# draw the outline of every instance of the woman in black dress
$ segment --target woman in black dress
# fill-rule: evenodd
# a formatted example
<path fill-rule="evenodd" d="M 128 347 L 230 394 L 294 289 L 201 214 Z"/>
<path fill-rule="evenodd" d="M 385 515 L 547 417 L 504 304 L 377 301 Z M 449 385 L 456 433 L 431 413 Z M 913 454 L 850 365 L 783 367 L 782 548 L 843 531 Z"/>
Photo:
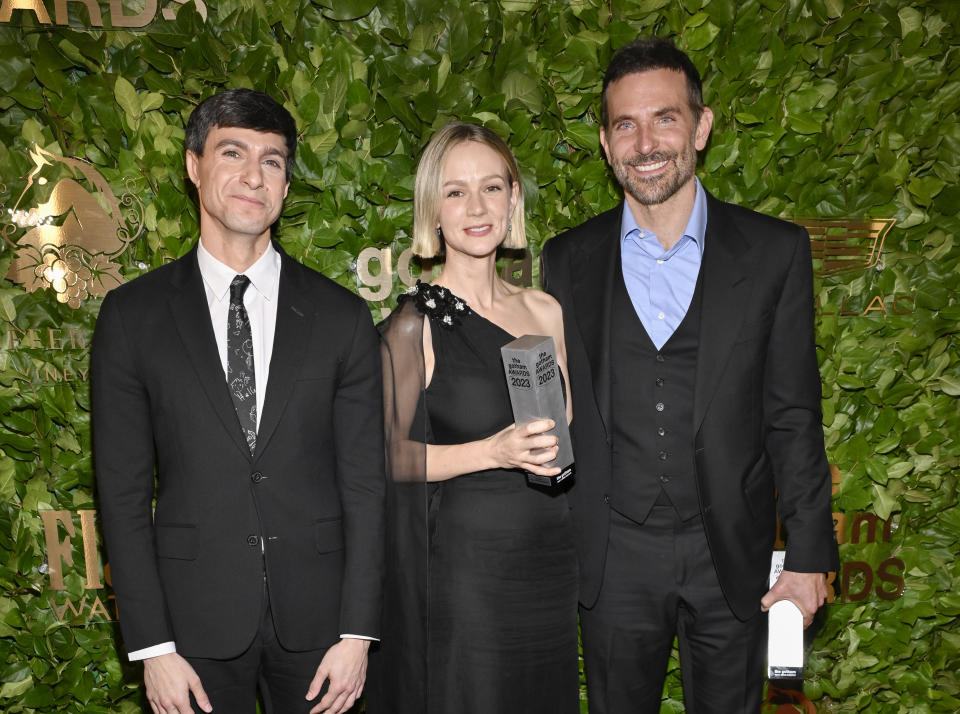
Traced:
<path fill-rule="evenodd" d="M 546 432 L 554 425 L 546 419 L 518 428 L 514 425 L 499 347 L 526 333 L 553 336 L 561 370 L 566 370 L 561 311 L 553 298 L 538 290 L 523 290 L 500 279 L 496 269 L 497 248 L 525 248 L 522 188 L 516 161 L 505 142 L 484 127 L 454 122 L 441 130 L 428 145 L 417 168 L 413 252 L 425 258 L 443 255 L 443 269 L 433 284 L 419 283 L 399 299 L 397 309 L 382 326 L 386 417 L 391 477 L 392 556 L 384 628 L 385 711 L 439 714 L 572 714 L 579 711 L 578 699 L 576 562 L 568 506 L 564 493 L 548 493 L 528 486 L 523 471 L 552 476 L 560 471 L 544 465 L 556 455 L 556 437 Z M 567 420 L 573 414 L 567 394 Z"/>

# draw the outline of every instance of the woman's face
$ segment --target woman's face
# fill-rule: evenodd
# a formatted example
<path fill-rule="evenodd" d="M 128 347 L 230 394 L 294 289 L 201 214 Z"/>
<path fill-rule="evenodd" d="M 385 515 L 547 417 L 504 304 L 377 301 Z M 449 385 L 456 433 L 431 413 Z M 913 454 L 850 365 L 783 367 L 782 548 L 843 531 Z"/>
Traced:
<path fill-rule="evenodd" d="M 484 257 L 493 254 L 506 237 L 510 217 L 517 198 L 518 186 L 510 181 L 506 165 L 495 151 L 483 143 L 467 140 L 455 145 L 448 151 L 443 166 L 441 181 L 441 196 L 439 222 L 448 255 L 453 251 L 476 257 Z"/>

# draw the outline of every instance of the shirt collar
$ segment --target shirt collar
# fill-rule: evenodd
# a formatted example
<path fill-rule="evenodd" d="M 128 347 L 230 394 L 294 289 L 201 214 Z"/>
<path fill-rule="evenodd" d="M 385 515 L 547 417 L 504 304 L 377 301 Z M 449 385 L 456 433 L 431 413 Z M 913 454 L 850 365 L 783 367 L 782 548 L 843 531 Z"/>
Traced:
<path fill-rule="evenodd" d="M 270 302 L 276 298 L 281 261 L 279 254 L 270 242 L 262 255 L 243 274 L 250 279 L 252 287 Z M 238 273 L 217 259 L 205 248 L 201 239 L 198 243 L 197 257 L 202 279 L 217 301 L 222 301 L 228 293 L 231 282 Z"/>
<path fill-rule="evenodd" d="M 692 240 L 697 244 L 699 253 L 702 257 L 707 220 L 707 205 L 705 191 L 696 176 L 694 177 L 696 190 L 694 205 L 684 231 L 684 236 Z M 653 241 L 654 235 L 651 231 L 639 227 L 628 205 L 624 204 L 621 223 L 621 245 L 633 233 L 644 233 L 637 240 L 647 238 Z"/>

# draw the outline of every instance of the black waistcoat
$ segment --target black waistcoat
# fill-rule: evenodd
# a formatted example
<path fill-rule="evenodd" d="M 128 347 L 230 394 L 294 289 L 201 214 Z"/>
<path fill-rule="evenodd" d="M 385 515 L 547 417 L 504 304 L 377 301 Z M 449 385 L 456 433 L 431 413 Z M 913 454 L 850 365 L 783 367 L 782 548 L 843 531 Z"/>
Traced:
<path fill-rule="evenodd" d="M 619 269 L 615 280 L 611 320 L 611 400 L 613 429 L 611 506 L 635 522 L 643 522 L 654 503 L 672 504 L 682 519 L 692 518 L 700 512 L 695 476 L 693 409 L 699 330 L 702 281 L 699 277 L 687 313 L 674 333 L 658 352 L 636 314 Z"/>

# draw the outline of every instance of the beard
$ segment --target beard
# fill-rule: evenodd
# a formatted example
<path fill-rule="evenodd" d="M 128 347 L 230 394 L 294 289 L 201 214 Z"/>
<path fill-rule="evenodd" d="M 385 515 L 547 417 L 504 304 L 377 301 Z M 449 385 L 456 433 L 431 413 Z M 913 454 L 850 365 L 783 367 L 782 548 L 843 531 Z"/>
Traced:
<path fill-rule="evenodd" d="M 668 200 L 694 177 L 696 165 L 696 152 L 691 141 L 682 151 L 673 153 L 655 152 L 648 154 L 638 154 L 611 164 L 612 169 L 618 181 L 626 192 L 642 205 L 658 205 Z M 665 170 L 648 178 L 637 173 L 632 167 L 653 162 L 667 161 Z"/>

